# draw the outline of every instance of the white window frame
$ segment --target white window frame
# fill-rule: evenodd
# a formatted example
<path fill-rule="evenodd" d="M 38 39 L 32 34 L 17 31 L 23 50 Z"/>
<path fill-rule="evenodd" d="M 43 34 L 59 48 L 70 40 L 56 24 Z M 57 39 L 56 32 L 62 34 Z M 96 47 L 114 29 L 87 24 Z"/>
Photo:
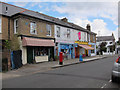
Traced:
<path fill-rule="evenodd" d="M 62 36 L 60 34 L 60 27 L 57 27 L 57 31 L 56 34 L 57 32 L 57 37 L 58 37 Z"/>
<path fill-rule="evenodd" d="M 17 31 L 18 25 L 18 19 L 15 19 L 14 22 L 14 34 L 17 34 L 19 32 Z M 17 24 L 16 26 L 16 22 L 17 20 Z"/>
<path fill-rule="evenodd" d="M 30 34 L 37 34 L 37 26 L 36 22 L 30 22 Z"/>
<path fill-rule="evenodd" d="M 2 17 L 0 17 L 0 33 L 2 33 Z"/>
<path fill-rule="evenodd" d="M 47 24 L 46 25 L 47 35 L 45 36 L 51 36 L 51 25 Z M 50 32 L 49 34 L 47 33 Z"/>
<path fill-rule="evenodd" d="M 70 38 L 70 33 L 71 33 L 69 28 L 68 30 L 67 28 L 67 38 Z"/>

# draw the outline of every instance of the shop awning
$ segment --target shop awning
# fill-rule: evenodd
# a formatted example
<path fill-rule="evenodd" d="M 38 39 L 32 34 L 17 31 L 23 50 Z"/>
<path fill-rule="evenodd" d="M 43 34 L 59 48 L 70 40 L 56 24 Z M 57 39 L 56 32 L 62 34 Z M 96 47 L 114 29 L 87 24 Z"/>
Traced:
<path fill-rule="evenodd" d="M 87 45 L 80 45 L 79 43 L 79 46 L 84 48 L 88 50 L 92 50 L 95 49 Z"/>
<path fill-rule="evenodd" d="M 27 37 L 23 37 L 22 44 L 24 46 L 55 46 L 55 44 L 53 40 L 43 39 L 31 38 Z"/>

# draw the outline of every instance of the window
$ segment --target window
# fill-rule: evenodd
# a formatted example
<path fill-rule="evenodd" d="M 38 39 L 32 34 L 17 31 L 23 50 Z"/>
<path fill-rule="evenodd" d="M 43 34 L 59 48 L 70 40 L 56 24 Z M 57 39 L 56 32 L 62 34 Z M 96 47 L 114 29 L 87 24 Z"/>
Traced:
<path fill-rule="evenodd" d="M 2 33 L 2 18 L 0 16 L 0 33 Z"/>
<path fill-rule="evenodd" d="M 93 42 L 95 42 L 95 36 L 93 34 Z"/>
<path fill-rule="evenodd" d="M 47 36 L 51 36 L 51 25 L 48 25 L 47 23 L 46 27 L 47 31 Z"/>
<path fill-rule="evenodd" d="M 6 14 L 8 10 L 8 7 L 6 7 Z"/>
<path fill-rule="evenodd" d="M 33 34 L 37 34 L 36 27 L 36 23 L 35 22 L 31 22 L 30 25 L 30 33 Z"/>
<path fill-rule="evenodd" d="M 14 22 L 14 34 L 17 34 L 18 32 L 18 19 L 15 19 Z"/>
<path fill-rule="evenodd" d="M 93 50 L 91 50 L 91 53 L 95 53 L 95 51 Z M 92 47 L 93 48 L 94 48 L 93 44 Z"/>
<path fill-rule="evenodd" d="M 70 38 L 70 29 L 67 29 L 67 38 Z"/>
<path fill-rule="evenodd" d="M 111 44 L 112 44 L 112 42 L 108 43 Z"/>
<path fill-rule="evenodd" d="M 60 27 L 57 27 L 57 37 L 60 37 Z"/>

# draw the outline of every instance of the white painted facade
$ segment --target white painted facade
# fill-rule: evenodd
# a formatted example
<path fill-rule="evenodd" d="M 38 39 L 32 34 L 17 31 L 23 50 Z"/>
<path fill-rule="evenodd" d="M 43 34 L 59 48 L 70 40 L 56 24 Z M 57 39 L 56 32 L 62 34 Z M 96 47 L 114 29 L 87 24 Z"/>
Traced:
<path fill-rule="evenodd" d="M 99 46 L 102 42 L 106 42 L 107 44 L 106 45 L 107 51 L 102 53 L 106 55 L 108 54 L 112 54 L 110 53 L 110 49 L 109 46 L 111 46 L 115 44 L 116 43 L 111 40 L 108 41 L 104 41 L 96 42 L 96 46 L 97 44 L 98 48 L 101 48 Z"/>
<path fill-rule="evenodd" d="M 78 40 L 79 40 L 78 36 L 78 32 L 81 32 L 81 40 L 79 41 L 87 41 L 87 32 L 80 31 L 73 29 L 61 26 L 57 25 L 54 25 L 55 33 L 55 38 L 57 42 L 62 42 L 69 43 L 73 43 Z M 57 27 L 60 27 L 60 37 L 57 37 Z M 70 29 L 70 38 L 67 37 L 67 29 Z"/>

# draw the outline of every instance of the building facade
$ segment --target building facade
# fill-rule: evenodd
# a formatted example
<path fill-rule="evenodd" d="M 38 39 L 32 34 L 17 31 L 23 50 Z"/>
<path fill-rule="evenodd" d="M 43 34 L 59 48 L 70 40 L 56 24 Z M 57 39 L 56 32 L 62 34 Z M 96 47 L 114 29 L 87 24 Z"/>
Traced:
<path fill-rule="evenodd" d="M 28 63 L 41 62 L 46 61 L 50 61 L 54 60 L 54 56 L 56 55 L 59 56 L 59 52 L 63 52 L 65 58 L 68 59 L 78 58 L 81 53 L 83 56 L 91 56 L 93 52 L 95 55 L 96 49 L 96 39 L 95 41 L 96 34 L 92 32 L 91 33 L 90 26 L 87 28 L 86 29 L 79 26 L 75 24 L 68 22 L 68 20 L 66 18 L 62 19 L 60 19 L 49 16 L 33 11 L 29 10 L 19 7 L 11 5 L 6 3 L 0 2 L 0 6 L 3 8 L 0 8 L 2 12 L 0 12 L 0 28 L 1 26 L 0 33 L 0 40 L 3 42 L 1 47 L 2 47 L 3 52 L 7 49 L 9 49 L 9 53 L 13 52 L 11 51 L 21 50 L 22 54 L 22 64 L 24 65 Z M 6 48 L 4 43 L 6 42 L 7 39 L 10 43 L 10 47 Z"/>
<path fill-rule="evenodd" d="M 113 34 L 113 32 L 111 36 L 99 36 L 98 35 L 97 40 L 96 44 L 98 48 L 97 51 L 98 52 L 102 51 L 101 50 L 101 46 L 100 48 L 101 44 L 105 43 L 104 44 L 106 45 L 103 45 L 107 48 L 103 51 L 102 50 L 103 54 L 110 54 L 114 52 L 115 54 L 114 50 L 115 52 L 115 39 Z"/>

